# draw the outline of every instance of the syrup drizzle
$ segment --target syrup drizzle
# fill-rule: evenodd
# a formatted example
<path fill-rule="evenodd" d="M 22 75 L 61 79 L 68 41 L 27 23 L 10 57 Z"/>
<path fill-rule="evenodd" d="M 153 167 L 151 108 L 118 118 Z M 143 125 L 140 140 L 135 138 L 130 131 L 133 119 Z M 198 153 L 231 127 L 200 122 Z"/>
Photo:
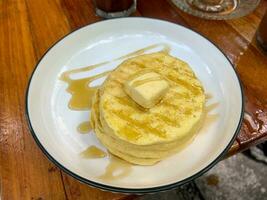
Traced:
<path fill-rule="evenodd" d="M 81 68 L 66 71 L 62 73 L 60 79 L 68 84 L 67 91 L 71 94 L 71 98 L 68 105 L 71 110 L 87 110 L 91 109 L 93 95 L 100 86 L 90 86 L 90 83 L 100 78 L 107 76 L 111 71 L 106 71 L 93 76 L 88 77 L 79 79 L 72 79 L 71 76 L 72 75 L 84 72 L 89 72 L 99 67 L 109 64 L 114 61 L 117 61 L 140 55 L 145 53 L 146 51 L 154 49 L 161 46 L 164 48 L 160 51 L 169 55 L 170 50 L 170 46 L 163 44 L 155 44 L 136 51 L 130 53 L 126 55 L 116 58 L 112 60 L 96 64 Z M 109 163 L 106 168 L 104 174 L 98 178 L 105 180 L 110 180 L 123 178 L 129 175 L 132 169 L 132 164 L 129 163 L 115 156 L 109 154 Z M 84 158 L 101 158 L 106 157 L 107 154 L 96 146 L 92 145 L 80 154 Z M 214 122 L 218 118 L 218 114 L 207 114 L 219 105 L 216 103 L 212 104 L 205 109 L 205 116 L 206 114 L 205 122 L 203 126 L 206 126 Z M 80 133 L 88 133 L 91 129 L 90 122 L 86 121 L 81 123 L 77 128 Z M 211 94 L 207 94 L 206 99 L 212 98 Z"/>
<path fill-rule="evenodd" d="M 92 128 L 89 121 L 85 121 L 85 122 L 80 123 L 78 127 L 77 128 L 78 132 L 82 134 L 84 134 L 89 133 L 92 129 Z"/>

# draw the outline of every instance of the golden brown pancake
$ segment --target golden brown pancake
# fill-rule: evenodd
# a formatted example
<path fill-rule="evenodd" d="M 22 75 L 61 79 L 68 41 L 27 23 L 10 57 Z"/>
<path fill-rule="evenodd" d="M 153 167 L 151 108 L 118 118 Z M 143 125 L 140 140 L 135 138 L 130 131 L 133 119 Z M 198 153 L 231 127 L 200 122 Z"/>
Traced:
<path fill-rule="evenodd" d="M 92 125 L 100 141 L 108 148 L 110 152 L 132 163 L 143 165 L 151 165 L 178 151 L 186 143 L 191 140 L 201 125 L 203 114 L 205 99 L 203 87 L 187 63 L 184 62 L 165 53 L 157 53 L 147 54 L 128 59 L 118 66 L 109 76 L 97 92 L 94 97 L 91 117 Z M 127 95 L 122 85 L 133 76 L 145 70 L 151 71 L 161 75 L 164 79 L 168 81 L 169 89 L 159 102 L 150 109 L 146 109 L 137 104 L 134 100 Z"/>

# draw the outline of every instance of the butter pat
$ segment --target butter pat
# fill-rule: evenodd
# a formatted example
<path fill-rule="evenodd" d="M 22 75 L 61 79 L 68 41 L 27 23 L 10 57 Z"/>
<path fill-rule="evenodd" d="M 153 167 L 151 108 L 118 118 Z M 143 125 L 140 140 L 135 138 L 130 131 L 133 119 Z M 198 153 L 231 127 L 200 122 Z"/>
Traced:
<path fill-rule="evenodd" d="M 168 81 L 165 80 L 162 76 L 155 72 L 151 72 L 147 71 L 146 72 L 142 72 L 134 75 L 134 76 L 124 83 L 124 87 L 125 91 L 136 103 L 145 108 L 150 108 L 152 107 L 161 100 L 161 99 L 166 93 L 169 87 Z"/>

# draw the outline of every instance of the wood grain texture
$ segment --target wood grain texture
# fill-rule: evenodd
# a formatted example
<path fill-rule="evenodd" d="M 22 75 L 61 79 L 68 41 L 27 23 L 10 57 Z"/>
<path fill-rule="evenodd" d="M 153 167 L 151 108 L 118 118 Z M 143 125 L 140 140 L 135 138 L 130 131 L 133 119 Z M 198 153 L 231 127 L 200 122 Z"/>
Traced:
<path fill-rule="evenodd" d="M 48 49 L 52 45 L 61 38 L 70 32 L 71 28 L 69 22 L 67 18 L 62 11 L 60 0 L 47 0 L 43 1 L 29 0 L 25 0 L 28 9 L 27 10 L 32 38 L 37 58 L 40 59 L 41 57 Z M 39 17 L 44 16 L 46 17 Z"/>
<path fill-rule="evenodd" d="M 136 197 L 105 192 L 88 186 L 77 181 L 63 172 L 46 159 L 33 140 L 29 132 L 24 115 L 24 96 L 28 79 L 36 63 L 51 45 L 68 33 L 80 27 L 102 20 L 101 18 L 95 15 L 92 0 L 22 0 L 18 1 L 6 0 L 0 2 L 0 68 L 0 97 L 2 101 L 0 105 L 0 189 L 0 198 L 5 199 L 90 199 L 132 199 Z M 205 20 L 186 14 L 173 5 L 170 0 L 138 0 L 138 10 L 133 16 L 141 16 L 157 18 L 169 21 L 189 27 L 202 34 L 221 48 L 237 69 L 245 89 L 246 101 L 246 113 L 242 129 L 231 149 L 228 156 L 254 145 L 267 139 L 267 85 L 265 80 L 267 76 L 267 58 L 256 45 L 255 38 L 256 29 L 267 8 L 267 1 L 262 1 L 257 9 L 249 15 L 242 18 L 226 21 L 219 21 Z"/>
<path fill-rule="evenodd" d="M 64 175 L 63 178 L 68 198 L 68 199 L 79 200 L 103 200 L 110 199 L 119 200 L 125 199 L 129 200 L 130 197 L 132 198 L 133 196 L 129 196 L 121 194 L 117 194 L 109 192 L 105 192 L 101 190 L 95 188 L 89 187 L 85 184 L 80 183 L 76 180 L 73 178 L 67 175 Z"/>
<path fill-rule="evenodd" d="M 1 89 L 0 122 L 1 131 L 0 140 L 1 186 L 1 199 L 8 199 L 64 199 L 65 196 L 59 170 L 50 171 L 53 164 L 48 161 L 38 148 L 29 133 L 24 115 L 24 109 L 25 105 L 24 98 L 28 78 L 37 60 L 35 56 L 35 52 L 33 47 L 29 21 L 27 13 L 27 7 L 24 1 L 0 1 L 0 54 L 1 59 L 0 63 L 1 69 L 0 77 L 1 83 Z"/>
<path fill-rule="evenodd" d="M 92 1 L 90 0 L 74 0 L 76 1 L 70 0 L 62 0 L 61 2 L 61 6 L 64 12 L 67 17 L 70 24 L 71 29 L 74 30 L 78 28 L 101 20 L 101 18 L 96 15 L 94 11 L 94 6 Z"/>
<path fill-rule="evenodd" d="M 45 51 L 53 44 L 58 40 L 71 31 L 89 23 L 93 23 L 101 19 L 92 12 L 87 12 L 93 9 L 91 1 L 59 1 L 49 0 L 43 1 L 27 0 L 28 12 L 31 25 L 31 30 L 37 57 L 40 58 Z M 107 199 L 108 196 L 111 199 L 117 199 L 123 196 L 122 195 L 105 192 L 94 188 L 89 187 L 81 183 L 69 176 L 63 172 L 62 172 L 62 180 L 61 180 L 64 184 L 65 194 L 67 199 L 90 199 Z M 47 16 L 44 18 L 37 17 L 41 14 Z"/>

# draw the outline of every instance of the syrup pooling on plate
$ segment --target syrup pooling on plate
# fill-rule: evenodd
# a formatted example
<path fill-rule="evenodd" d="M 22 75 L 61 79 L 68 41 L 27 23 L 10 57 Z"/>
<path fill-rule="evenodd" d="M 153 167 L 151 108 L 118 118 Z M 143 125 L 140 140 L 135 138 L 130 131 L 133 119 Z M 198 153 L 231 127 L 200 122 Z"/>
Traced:
<path fill-rule="evenodd" d="M 78 132 L 82 134 L 84 134 L 89 133 L 92 129 L 92 128 L 89 121 L 85 121 L 85 122 L 80 123 L 78 127 L 77 128 Z"/>
<path fill-rule="evenodd" d="M 72 79 L 71 80 L 70 75 L 83 72 L 90 71 L 96 68 L 104 65 L 108 63 L 109 62 L 102 62 L 104 63 L 97 64 L 82 68 L 67 71 L 62 74 L 60 78 L 65 82 L 69 84 L 68 85 L 67 92 L 68 92 L 72 95 L 68 105 L 71 110 L 87 110 L 91 108 L 91 104 L 92 98 L 98 86 L 89 86 L 91 82 L 92 82 L 107 75 L 110 71 L 106 71 L 102 73 L 89 77 L 78 79 Z"/>
<path fill-rule="evenodd" d="M 104 77 L 110 73 L 110 71 L 105 71 L 99 74 L 92 76 L 84 78 L 78 79 L 73 79 L 69 76 L 80 73 L 85 72 L 89 72 L 97 68 L 102 66 L 107 65 L 113 62 L 144 54 L 147 51 L 158 48 L 159 47 L 163 47 L 162 51 L 160 52 L 169 53 L 170 51 L 170 46 L 166 44 L 155 44 L 138 50 L 122 56 L 108 61 L 96 64 L 81 68 L 70 70 L 63 72 L 61 76 L 60 75 L 60 79 L 68 84 L 67 91 L 67 92 L 71 94 L 71 98 L 68 105 L 71 110 L 89 110 L 91 107 L 92 98 L 95 92 L 99 87 L 100 86 L 90 86 L 90 83 L 100 78 Z"/>
<path fill-rule="evenodd" d="M 67 71 L 62 74 L 60 78 L 68 84 L 67 91 L 71 94 L 71 98 L 69 102 L 69 108 L 73 110 L 88 110 L 91 108 L 91 104 L 92 98 L 95 92 L 100 86 L 90 86 L 90 83 L 100 78 L 107 76 L 111 71 L 106 71 L 102 73 L 89 77 L 78 79 L 72 79 L 71 75 L 85 72 L 89 72 L 97 68 L 108 64 L 114 61 L 125 59 L 143 54 L 147 51 L 153 49 L 157 48 L 162 46 L 163 48 L 162 52 L 169 54 L 170 50 L 169 46 L 165 44 L 155 44 L 157 45 L 152 45 L 142 49 L 133 52 L 110 61 L 104 62 L 97 64 L 77 69 Z M 128 163 L 118 158 L 111 155 L 109 164 L 107 167 L 105 173 L 99 178 L 105 179 L 116 178 L 120 178 L 124 177 L 129 174 L 131 164 Z M 96 157 L 100 158 L 106 156 L 105 151 L 103 155 L 96 146 L 91 146 L 86 150 L 80 154 L 85 158 L 96 158 Z M 83 122 L 78 126 L 79 132 L 84 133 L 89 131 L 89 122 Z M 180 78 L 178 77 L 172 77 L 170 74 L 169 80 Z M 193 86 L 187 86 L 192 89 L 192 92 L 195 92 L 194 88 L 191 88 Z M 179 80 L 183 86 L 184 83 Z M 116 175 L 117 171 L 121 171 Z M 208 95 L 206 98 L 208 99 Z"/>
<path fill-rule="evenodd" d="M 104 151 L 93 145 L 92 145 L 82 152 L 81 153 L 80 155 L 84 158 L 102 158 L 106 157 L 107 154 Z"/>
<path fill-rule="evenodd" d="M 72 79 L 71 75 L 77 74 L 85 72 L 89 72 L 97 68 L 102 66 L 107 65 L 112 62 L 125 59 L 143 54 L 147 51 L 160 47 L 164 47 L 161 51 L 168 54 L 170 51 L 170 46 L 166 44 L 154 44 L 122 56 L 109 61 L 96 64 L 81 68 L 66 71 L 61 74 L 60 79 L 68 84 L 67 92 L 71 94 L 71 98 L 69 102 L 68 107 L 72 110 L 90 110 L 91 106 L 92 98 L 99 86 L 89 86 L 93 81 L 98 79 L 104 77 L 110 73 L 110 71 L 105 71 L 99 74 L 92 76 L 84 78 L 78 79 Z M 121 178 L 126 176 L 130 173 L 131 169 L 131 165 L 128 163 L 114 156 L 110 155 L 110 160 L 105 172 L 101 177 L 104 179 L 108 179 Z M 101 150 L 94 145 L 89 147 L 84 151 L 80 155 L 85 158 L 102 158 L 106 156 L 106 153 Z M 90 132 L 91 128 L 90 123 L 91 122 L 87 121 L 79 124 L 77 128 L 78 132 L 82 133 L 82 134 Z M 118 175 L 114 175 L 118 170 L 122 172 Z"/>

